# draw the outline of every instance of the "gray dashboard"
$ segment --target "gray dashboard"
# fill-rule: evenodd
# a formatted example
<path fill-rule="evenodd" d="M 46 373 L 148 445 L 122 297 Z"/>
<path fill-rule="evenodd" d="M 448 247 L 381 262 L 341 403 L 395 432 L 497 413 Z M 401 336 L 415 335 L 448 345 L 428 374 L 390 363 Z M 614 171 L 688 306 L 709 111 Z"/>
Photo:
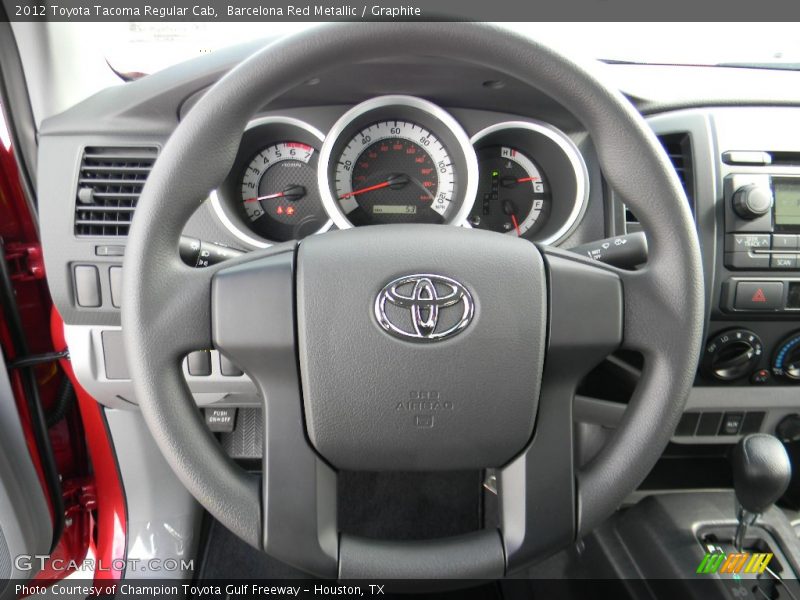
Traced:
<path fill-rule="evenodd" d="M 162 148 L 180 120 L 209 86 L 262 43 L 254 43 L 200 58 L 133 82 L 105 90 L 69 110 L 42 122 L 39 140 L 38 197 L 45 262 L 52 296 L 64 322 L 73 365 L 82 385 L 103 405 L 119 408 L 136 408 L 132 387 L 127 377 L 119 336 L 121 290 L 111 290 L 124 254 L 125 236 L 76 236 L 74 226 L 77 181 L 85 148 Z M 564 132 L 579 150 L 587 167 L 589 194 L 586 210 L 577 226 L 559 244 L 566 248 L 635 229 L 638 225 L 603 179 L 591 141 L 575 117 L 540 92 L 483 67 L 434 59 L 409 58 L 347 66 L 336 72 L 310 75 L 308 81 L 262 109 L 258 116 L 298 119 L 325 134 L 346 110 L 369 97 L 400 93 L 424 98 L 447 110 L 471 137 L 484 128 L 503 121 L 544 122 Z M 726 182 L 732 174 L 773 174 L 775 165 L 730 165 L 723 162 L 722 153 L 733 151 L 800 153 L 800 106 L 720 106 L 735 103 L 733 98 L 688 101 L 698 107 L 682 109 L 669 98 L 632 98 L 648 114 L 648 121 L 664 143 L 679 142 L 682 174 L 695 214 L 703 255 L 707 293 L 707 335 L 738 327 L 754 331 L 764 340 L 763 359 L 755 370 L 769 369 L 772 351 L 779 340 L 800 327 L 800 315 L 729 310 L 726 300 L 731 278 L 789 280 L 792 274 L 758 270 L 730 270 L 725 266 Z M 700 371 L 686 411 L 693 415 L 718 414 L 716 429 L 686 429 L 673 440 L 680 443 L 730 443 L 739 434 L 724 434 L 722 425 L 732 414 L 765 413 L 757 428 L 766 432 L 800 405 L 800 397 L 792 381 L 775 377 L 762 386 L 748 377 L 722 382 Z M 260 406 L 254 387 L 245 375 L 231 373 L 212 350 L 210 375 L 192 375 L 185 364 L 186 377 L 199 405 Z M 245 251 L 255 248 L 225 226 L 209 200 L 204 202 L 186 226 L 185 236 Z M 75 294 L 85 273 L 75 267 L 95 267 L 87 275 L 99 285 L 97 301 L 80 307 Z M 587 410 L 587 420 L 613 425 L 614 418 Z M 800 176 L 800 163 L 779 166 L 781 175 Z M 772 104 L 788 104 L 782 97 Z"/>

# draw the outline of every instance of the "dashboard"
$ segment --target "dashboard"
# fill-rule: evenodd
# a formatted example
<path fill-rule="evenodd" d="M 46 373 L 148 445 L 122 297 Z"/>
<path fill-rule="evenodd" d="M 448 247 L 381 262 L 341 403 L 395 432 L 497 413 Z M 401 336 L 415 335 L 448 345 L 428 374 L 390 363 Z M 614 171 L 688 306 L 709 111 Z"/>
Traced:
<path fill-rule="evenodd" d="M 570 111 L 534 89 L 483 67 L 435 59 L 399 58 L 391 62 L 364 62 L 311 78 L 261 109 L 245 127 L 235 161 L 224 181 L 198 201 L 198 209 L 186 226 L 180 254 L 196 266 L 286 241 L 339 229 L 386 223 L 425 223 L 484 229 L 566 249 L 643 229 L 623 198 L 606 184 L 591 138 Z M 800 138 L 800 107 L 793 100 L 769 100 L 764 74 L 757 73 L 765 98 L 745 103 L 732 94 L 716 99 L 684 94 L 680 102 L 657 94 L 628 93 L 662 143 L 682 182 L 695 219 L 702 252 L 707 303 L 706 343 L 686 412 L 672 440 L 681 445 L 731 444 L 744 432 L 783 429 L 800 436 Z M 178 122 L 217 79 L 256 48 L 248 45 L 223 55 L 203 57 L 99 94 L 41 124 L 38 189 L 45 262 L 53 298 L 64 320 L 74 368 L 83 386 L 104 405 L 133 409 L 137 403 L 126 367 L 120 327 L 121 273 L 127 234 L 146 176 Z M 198 351 L 186 359 L 183 372 L 198 404 L 207 411 L 255 410 L 261 403 L 248 377 L 214 351 Z M 575 406 L 575 419 L 611 429 L 623 413 L 630 390 L 610 379 L 634 382 L 642 363 L 625 356 L 613 356 L 581 387 Z M 644 75 L 665 82 L 661 90 L 673 89 L 688 77 L 700 87 L 702 78 L 692 67 L 641 67 L 626 82 L 632 90 Z M 742 70 L 714 68 L 715 81 L 730 90 L 741 90 Z"/>

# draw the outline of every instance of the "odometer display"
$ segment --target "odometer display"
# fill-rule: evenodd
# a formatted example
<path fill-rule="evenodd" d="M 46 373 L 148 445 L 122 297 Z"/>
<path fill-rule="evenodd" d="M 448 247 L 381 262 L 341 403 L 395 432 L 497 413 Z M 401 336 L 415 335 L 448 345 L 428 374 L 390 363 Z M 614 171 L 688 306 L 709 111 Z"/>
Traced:
<path fill-rule="evenodd" d="M 417 207 L 412 205 L 373 205 L 373 214 L 416 214 Z"/>
<path fill-rule="evenodd" d="M 385 223 L 444 223 L 450 218 L 456 185 L 455 169 L 447 148 L 431 131 L 411 121 L 387 120 L 372 124 L 359 131 L 342 150 L 334 171 L 334 186 L 337 200 L 342 211 L 354 225 Z"/>

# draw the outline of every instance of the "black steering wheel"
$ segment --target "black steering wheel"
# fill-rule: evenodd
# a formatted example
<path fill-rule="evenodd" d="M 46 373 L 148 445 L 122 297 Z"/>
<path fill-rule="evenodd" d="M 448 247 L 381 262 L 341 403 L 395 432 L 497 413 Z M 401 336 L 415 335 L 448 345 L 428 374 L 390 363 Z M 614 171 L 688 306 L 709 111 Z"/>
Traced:
<path fill-rule="evenodd" d="M 139 202 L 126 251 L 122 323 L 137 400 L 157 444 L 184 485 L 215 518 L 251 545 L 306 572 L 326 578 L 499 578 L 573 542 L 611 514 L 654 466 L 680 417 L 697 365 L 702 332 L 703 288 L 698 244 L 686 198 L 658 141 L 629 101 L 578 65 L 533 41 L 485 24 L 372 24 L 327 25 L 275 42 L 237 66 L 208 91 L 175 130 L 152 171 Z M 204 269 L 186 268 L 177 255 L 179 237 L 188 218 L 228 174 L 248 119 L 267 102 L 318 73 L 334 66 L 397 54 L 397 48 L 484 65 L 539 88 L 572 112 L 590 132 L 608 182 L 641 219 L 651 254 L 644 269 L 624 271 L 492 232 L 433 225 L 373 226 L 333 232 L 277 246 Z M 363 539 L 337 531 L 336 486 L 337 470 L 435 470 L 496 468 L 501 527 L 445 539 L 405 541 Z M 265 404 L 263 477 L 248 474 L 229 459 L 206 428 L 181 372 L 181 360 L 191 351 L 213 347 L 229 357 L 255 381 Z M 642 378 L 619 426 L 608 443 L 588 465 L 578 468 L 574 463 L 572 404 L 577 382 L 604 357 L 621 346 L 644 355 Z M 413 297 L 423 301 L 450 292 L 429 290 L 452 279 L 456 303 L 440 308 L 468 321 L 454 335 L 430 344 L 390 336 L 376 317 L 376 301 L 389 283 L 404 275 L 419 283 L 429 291 Z"/>

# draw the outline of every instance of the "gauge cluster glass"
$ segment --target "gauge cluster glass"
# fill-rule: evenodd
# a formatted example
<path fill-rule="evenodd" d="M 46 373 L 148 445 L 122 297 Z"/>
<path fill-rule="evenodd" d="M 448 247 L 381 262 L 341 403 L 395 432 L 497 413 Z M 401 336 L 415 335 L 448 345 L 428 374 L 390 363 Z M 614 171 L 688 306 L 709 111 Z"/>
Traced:
<path fill-rule="evenodd" d="M 253 120 L 245 130 L 234 167 L 211 201 L 224 225 L 241 240 L 257 248 L 326 231 L 333 226 L 342 229 L 357 226 L 413 223 L 454 225 L 485 229 L 546 244 L 558 243 L 571 233 L 584 213 L 588 197 L 588 173 L 580 153 L 568 136 L 547 124 L 531 121 L 501 122 L 485 128 L 469 139 L 460 124 L 445 110 L 421 98 L 395 95 L 373 98 L 351 108 L 335 122 L 326 136 L 309 124 L 292 118 L 270 117 Z"/>

